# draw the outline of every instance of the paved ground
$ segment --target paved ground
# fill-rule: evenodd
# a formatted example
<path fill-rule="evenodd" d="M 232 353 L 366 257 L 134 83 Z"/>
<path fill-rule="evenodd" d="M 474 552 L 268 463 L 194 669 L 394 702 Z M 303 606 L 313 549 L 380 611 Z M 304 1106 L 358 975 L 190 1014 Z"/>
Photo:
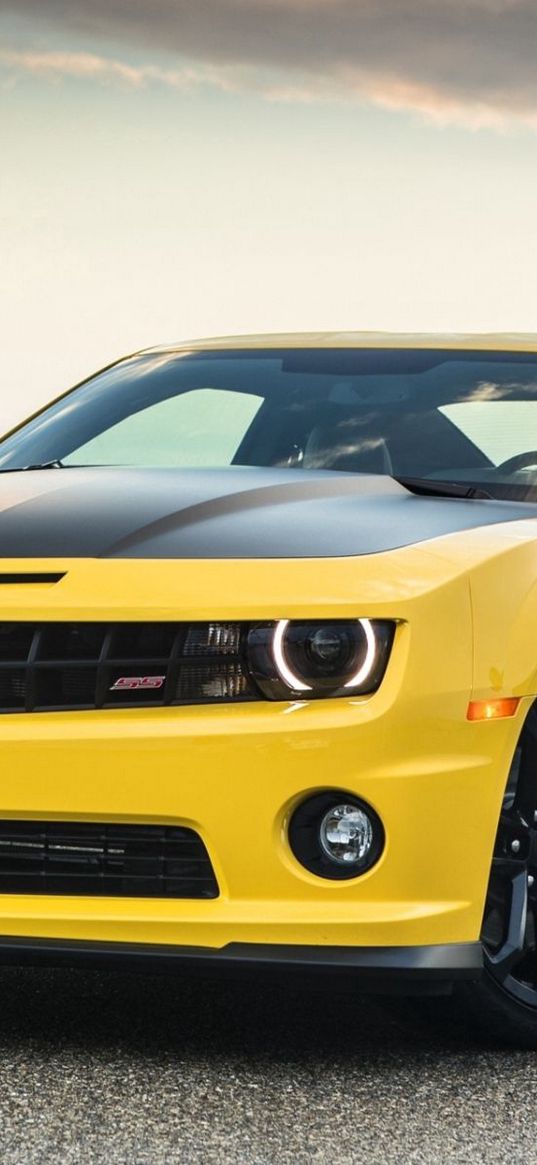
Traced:
<path fill-rule="evenodd" d="M 2 969 L 0 975 L 0 1165 L 179 1165 L 228 1165 L 307 1165 L 323 1161 L 331 1165 L 489 1162 L 537 1162 L 537 1053 L 514 1053 L 471 1038 L 440 1001 L 436 1023 L 421 1017 L 416 1028 L 408 1003 L 393 1000 L 387 1005 L 298 984 L 285 991 L 279 986 L 207 982 L 130 974 Z"/>

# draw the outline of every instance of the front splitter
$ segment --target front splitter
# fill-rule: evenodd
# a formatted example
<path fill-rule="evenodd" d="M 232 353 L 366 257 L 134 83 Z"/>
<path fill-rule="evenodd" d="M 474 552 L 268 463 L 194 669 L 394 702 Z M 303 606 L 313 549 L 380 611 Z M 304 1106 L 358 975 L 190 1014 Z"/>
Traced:
<path fill-rule="evenodd" d="M 222 948 L 186 947 L 164 945 L 97 942 L 0 936 L 0 964 L 20 966 L 56 966 L 121 967 L 125 969 L 172 970 L 256 971 L 261 970 L 337 973 L 348 971 L 366 991 L 423 990 L 461 980 L 477 980 L 483 969 L 482 948 L 480 942 L 402 947 L 348 947 L 231 943 Z"/>

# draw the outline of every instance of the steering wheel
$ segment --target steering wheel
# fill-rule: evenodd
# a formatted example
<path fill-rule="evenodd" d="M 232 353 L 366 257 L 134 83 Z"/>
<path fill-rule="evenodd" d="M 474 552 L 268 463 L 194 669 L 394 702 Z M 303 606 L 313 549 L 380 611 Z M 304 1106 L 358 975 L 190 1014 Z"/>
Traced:
<path fill-rule="evenodd" d="M 514 473 L 520 470 L 534 466 L 537 468 L 537 450 L 530 450 L 532 451 L 523 452 L 506 460 L 496 467 L 496 473 Z"/>

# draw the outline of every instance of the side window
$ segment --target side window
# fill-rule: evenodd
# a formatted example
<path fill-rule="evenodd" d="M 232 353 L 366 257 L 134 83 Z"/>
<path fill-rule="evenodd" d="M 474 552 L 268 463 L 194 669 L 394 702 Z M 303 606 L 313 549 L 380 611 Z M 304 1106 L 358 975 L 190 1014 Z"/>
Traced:
<path fill-rule="evenodd" d="M 467 401 L 441 407 L 439 411 L 485 454 L 495 467 L 520 453 L 537 450 L 537 401 L 512 401 Z"/>
<path fill-rule="evenodd" d="M 69 465 L 124 465 L 174 467 L 220 467 L 229 465 L 263 401 L 262 396 L 211 388 L 201 388 L 182 393 L 131 415 L 71 453 L 64 461 Z"/>

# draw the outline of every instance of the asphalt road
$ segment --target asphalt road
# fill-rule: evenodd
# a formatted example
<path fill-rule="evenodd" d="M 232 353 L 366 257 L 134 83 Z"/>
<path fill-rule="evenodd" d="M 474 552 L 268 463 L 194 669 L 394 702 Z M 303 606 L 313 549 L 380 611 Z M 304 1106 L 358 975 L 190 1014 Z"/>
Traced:
<path fill-rule="evenodd" d="M 181 979 L 138 974 L 0 969 L 0 1165 L 178 1165 L 228 1165 L 308 1165 L 312 1163 L 386 1165 L 390 1163 L 537 1162 L 537 1053 L 513 1052 L 469 1034 L 464 1020 L 455 1018 L 445 1002 L 431 1003 L 417 1021 L 408 1002 L 392 1000 L 386 1004 L 297 982 L 290 986 Z"/>

